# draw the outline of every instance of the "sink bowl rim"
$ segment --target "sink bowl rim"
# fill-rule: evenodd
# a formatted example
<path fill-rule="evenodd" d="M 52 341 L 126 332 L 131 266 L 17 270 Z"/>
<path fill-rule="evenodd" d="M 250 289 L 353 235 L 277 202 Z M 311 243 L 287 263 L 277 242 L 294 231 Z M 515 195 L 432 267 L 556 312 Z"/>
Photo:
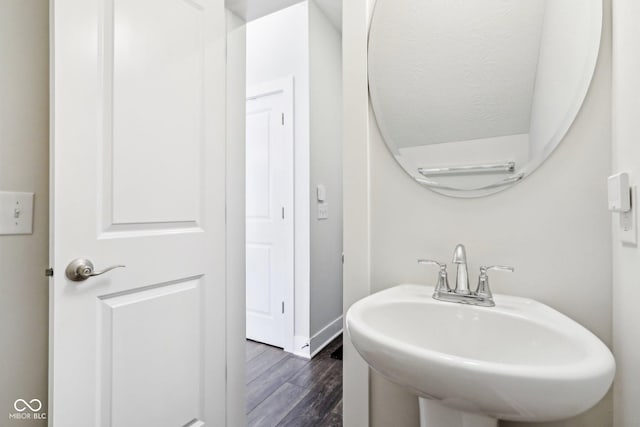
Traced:
<path fill-rule="evenodd" d="M 497 375 L 509 377 L 540 379 L 551 378 L 557 380 L 580 378 L 594 378 L 615 370 L 615 361 L 608 347 L 591 332 L 570 318 L 546 305 L 531 299 L 506 295 L 494 294 L 496 307 L 481 307 L 440 301 L 432 299 L 433 286 L 424 285 L 402 284 L 376 293 L 354 303 L 348 311 L 346 317 L 346 326 L 350 336 L 363 334 L 378 345 L 390 351 L 402 352 L 406 357 L 429 360 L 442 365 L 448 365 L 467 372 L 476 372 L 480 375 Z M 452 354 L 415 345 L 382 332 L 369 325 L 362 317 L 364 311 L 372 305 L 381 306 L 387 303 L 423 303 L 427 305 L 437 305 L 442 304 L 451 305 L 453 309 L 467 309 L 477 311 L 492 310 L 500 315 L 520 318 L 544 328 L 548 328 L 568 337 L 577 345 L 583 346 L 584 358 L 571 362 L 542 364 L 498 362 Z M 556 330 L 548 322 L 554 318 L 559 323 Z M 416 300 L 415 290 L 425 295 L 423 299 Z M 534 313 L 540 314 L 547 322 L 531 317 Z M 509 309 L 522 311 L 520 312 L 505 312 Z"/>

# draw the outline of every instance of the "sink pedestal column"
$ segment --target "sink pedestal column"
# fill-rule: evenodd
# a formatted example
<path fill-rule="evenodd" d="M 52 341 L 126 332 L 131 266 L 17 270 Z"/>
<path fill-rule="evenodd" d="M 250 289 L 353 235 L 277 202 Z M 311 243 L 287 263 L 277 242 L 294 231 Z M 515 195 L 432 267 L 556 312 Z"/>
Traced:
<path fill-rule="evenodd" d="M 420 418 L 420 427 L 440 427 L 444 426 L 451 427 L 498 427 L 498 420 L 485 416 L 461 411 L 449 408 L 441 404 L 435 400 L 428 400 L 423 398 L 419 398 Z"/>

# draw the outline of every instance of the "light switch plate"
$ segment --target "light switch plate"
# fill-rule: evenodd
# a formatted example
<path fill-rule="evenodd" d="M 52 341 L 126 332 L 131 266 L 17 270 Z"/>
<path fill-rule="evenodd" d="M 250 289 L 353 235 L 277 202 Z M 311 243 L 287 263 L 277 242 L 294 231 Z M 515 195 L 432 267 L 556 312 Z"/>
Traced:
<path fill-rule="evenodd" d="M 320 184 L 321 185 L 317 185 L 317 201 L 320 202 L 325 202 L 326 200 L 326 188 L 325 186 Z"/>
<path fill-rule="evenodd" d="M 319 220 L 323 220 L 328 219 L 329 215 L 328 207 L 328 203 L 324 202 L 322 203 L 318 203 L 317 208 L 317 219 Z"/>
<path fill-rule="evenodd" d="M 0 235 L 9 235 L 32 234 L 33 230 L 33 215 L 34 193 L 16 192 L 0 192 Z"/>
<path fill-rule="evenodd" d="M 610 211 L 615 212 L 628 212 L 631 207 L 629 177 L 628 173 L 622 172 L 609 177 L 608 180 L 608 206 Z"/>
<path fill-rule="evenodd" d="M 637 195 L 637 187 L 631 187 L 631 209 L 627 212 L 620 212 L 620 223 L 619 234 L 621 243 L 626 246 L 637 247 L 637 213 L 638 209 L 637 202 L 638 204 Z"/>

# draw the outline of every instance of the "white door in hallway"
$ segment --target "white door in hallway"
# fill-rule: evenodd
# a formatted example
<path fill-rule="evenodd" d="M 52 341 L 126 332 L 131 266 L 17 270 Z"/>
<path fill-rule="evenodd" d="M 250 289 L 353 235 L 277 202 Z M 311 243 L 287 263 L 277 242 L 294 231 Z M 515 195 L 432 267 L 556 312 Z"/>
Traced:
<path fill-rule="evenodd" d="M 52 5 L 52 241 L 52 265 L 54 269 L 50 301 L 50 373 L 49 422 L 52 427 L 225 426 L 225 335 L 225 20 L 223 0 L 53 0 Z M 95 264 L 94 274 L 115 264 L 124 266 L 77 282 L 69 279 L 65 269 L 76 258 L 86 258 Z M 87 276 L 92 272 L 78 263 L 71 273 Z"/>
<path fill-rule="evenodd" d="M 283 348 L 287 345 L 286 311 L 291 311 L 291 303 L 286 297 L 287 290 L 293 288 L 293 149 L 291 134 L 292 125 L 290 117 L 286 117 L 287 93 L 276 84 L 248 90 L 246 128 L 246 326 L 247 338 Z"/>

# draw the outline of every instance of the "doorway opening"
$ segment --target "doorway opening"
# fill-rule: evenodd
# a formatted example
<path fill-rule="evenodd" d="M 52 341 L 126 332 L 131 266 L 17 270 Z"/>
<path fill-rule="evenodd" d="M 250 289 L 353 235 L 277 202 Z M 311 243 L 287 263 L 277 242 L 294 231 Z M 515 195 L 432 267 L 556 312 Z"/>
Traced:
<path fill-rule="evenodd" d="M 246 271 L 246 314 L 247 338 L 279 347 L 298 356 L 311 358 L 342 332 L 342 59 L 340 30 L 316 0 L 306 0 L 259 17 L 250 17 L 238 26 L 244 38 L 235 44 L 236 51 L 244 48 L 244 62 L 228 72 L 245 75 L 243 124 L 245 149 Z"/>
<path fill-rule="evenodd" d="M 230 98 L 243 101 L 242 129 L 244 133 L 245 165 L 246 261 L 246 367 L 247 399 L 246 412 L 250 423 L 259 419 L 259 425 L 275 425 L 293 417 L 304 425 L 315 425 L 323 416 L 341 417 L 342 369 L 341 361 L 330 356 L 340 354 L 342 334 L 342 57 L 340 25 L 330 18 L 325 0 L 285 1 L 267 11 L 263 1 L 227 0 L 231 24 L 228 51 L 237 60 L 228 71 L 228 75 L 245 75 L 244 93 L 227 93 Z M 306 401 L 323 398 L 323 413 L 300 419 Z M 276 403 L 284 399 L 294 406 L 283 408 Z"/>

